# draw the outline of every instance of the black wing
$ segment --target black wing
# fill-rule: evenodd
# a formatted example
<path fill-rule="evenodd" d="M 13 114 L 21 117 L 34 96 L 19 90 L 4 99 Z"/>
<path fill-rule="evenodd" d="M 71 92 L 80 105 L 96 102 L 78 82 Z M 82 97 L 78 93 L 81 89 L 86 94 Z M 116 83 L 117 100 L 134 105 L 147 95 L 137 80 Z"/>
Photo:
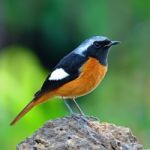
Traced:
<path fill-rule="evenodd" d="M 42 86 L 40 91 L 35 94 L 35 96 L 40 94 L 44 92 L 50 91 L 57 88 L 70 81 L 71 81 L 79 76 L 80 72 L 79 73 L 79 68 L 84 64 L 87 59 L 87 58 L 78 54 L 76 54 L 72 52 L 72 53 L 69 54 L 62 59 L 56 66 L 53 70 L 52 72 L 57 69 L 61 68 L 65 70 L 65 71 L 70 75 L 65 78 L 58 80 L 49 80 L 50 74 L 48 76 Z"/>

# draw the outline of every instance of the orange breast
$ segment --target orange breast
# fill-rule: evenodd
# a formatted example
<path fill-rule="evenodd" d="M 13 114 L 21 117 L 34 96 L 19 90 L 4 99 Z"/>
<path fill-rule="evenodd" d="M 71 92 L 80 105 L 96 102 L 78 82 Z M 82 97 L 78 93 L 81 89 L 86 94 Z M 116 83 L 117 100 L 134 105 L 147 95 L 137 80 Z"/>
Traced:
<path fill-rule="evenodd" d="M 74 80 L 67 83 L 62 86 L 55 91 L 58 96 L 71 97 L 81 96 L 86 94 L 90 92 L 97 87 L 97 86 L 101 81 L 105 75 L 107 71 L 107 66 L 104 66 L 99 63 L 99 61 L 93 58 L 89 58 L 89 60 L 83 65 L 81 69 L 81 73 L 79 77 L 75 79 Z"/>

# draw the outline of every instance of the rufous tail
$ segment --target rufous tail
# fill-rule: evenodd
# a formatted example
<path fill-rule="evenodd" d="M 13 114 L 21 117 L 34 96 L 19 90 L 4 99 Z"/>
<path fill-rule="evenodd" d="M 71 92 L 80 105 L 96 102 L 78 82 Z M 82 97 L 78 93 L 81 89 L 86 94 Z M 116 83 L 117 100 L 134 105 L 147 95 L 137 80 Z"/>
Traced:
<path fill-rule="evenodd" d="M 10 124 L 11 125 L 13 125 L 19 120 L 28 112 L 35 106 L 46 101 L 54 96 L 54 92 L 48 92 L 50 93 L 45 93 L 35 97 L 30 103 L 26 105 L 24 109 L 20 112 Z"/>

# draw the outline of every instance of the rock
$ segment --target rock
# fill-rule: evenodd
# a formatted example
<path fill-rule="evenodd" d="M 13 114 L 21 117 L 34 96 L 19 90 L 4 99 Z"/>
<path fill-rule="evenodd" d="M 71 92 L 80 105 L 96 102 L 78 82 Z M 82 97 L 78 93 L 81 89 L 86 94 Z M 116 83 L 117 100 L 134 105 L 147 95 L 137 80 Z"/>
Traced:
<path fill-rule="evenodd" d="M 142 150 L 143 148 L 141 144 L 139 144 L 136 138 L 132 133 L 129 128 L 122 127 L 107 123 L 100 123 L 96 120 L 91 117 L 87 117 L 79 115 L 75 115 L 77 116 L 72 116 L 61 118 L 55 120 L 49 121 L 41 128 L 36 131 L 31 137 L 29 137 L 18 145 L 17 148 L 19 150 Z"/>

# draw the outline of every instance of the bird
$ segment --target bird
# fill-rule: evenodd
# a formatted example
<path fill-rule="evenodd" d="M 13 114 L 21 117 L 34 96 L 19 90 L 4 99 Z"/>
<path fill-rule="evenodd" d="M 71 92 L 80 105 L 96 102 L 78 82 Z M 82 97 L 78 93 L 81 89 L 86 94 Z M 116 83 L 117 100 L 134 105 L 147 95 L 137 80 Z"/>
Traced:
<path fill-rule="evenodd" d="M 48 75 L 46 79 L 38 92 L 35 93 L 33 98 L 25 107 L 15 118 L 9 125 L 13 125 L 35 106 L 47 101 L 55 96 L 59 96 L 60 97 L 64 100 L 65 104 L 69 110 L 72 114 L 74 113 L 69 105 L 66 100 L 67 99 L 72 99 L 81 114 L 84 115 L 83 111 L 81 109 L 77 103 L 75 98 L 88 94 L 94 90 L 100 83 L 104 77 L 107 71 L 108 67 L 108 56 L 111 45 L 112 46 L 120 43 L 119 41 L 113 41 L 108 38 L 109 37 L 101 36 L 92 36 L 84 41 L 76 48 L 68 54 L 61 59 Z"/>

